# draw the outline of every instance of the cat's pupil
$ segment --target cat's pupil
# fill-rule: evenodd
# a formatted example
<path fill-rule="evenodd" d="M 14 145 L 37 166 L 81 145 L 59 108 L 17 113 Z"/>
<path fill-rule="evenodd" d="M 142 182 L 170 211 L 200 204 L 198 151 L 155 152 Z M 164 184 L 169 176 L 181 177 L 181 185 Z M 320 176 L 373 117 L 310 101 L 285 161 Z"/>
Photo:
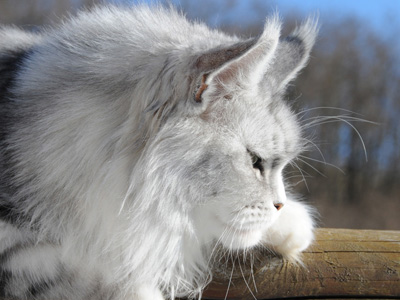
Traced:
<path fill-rule="evenodd" d="M 253 168 L 258 169 L 262 174 L 264 170 L 264 169 L 261 158 L 255 154 L 251 152 L 249 152 L 251 159 L 251 163 L 252 161 Z"/>
<path fill-rule="evenodd" d="M 258 163 L 260 159 L 259 157 L 252 153 L 251 156 L 252 164 L 254 165 Z"/>

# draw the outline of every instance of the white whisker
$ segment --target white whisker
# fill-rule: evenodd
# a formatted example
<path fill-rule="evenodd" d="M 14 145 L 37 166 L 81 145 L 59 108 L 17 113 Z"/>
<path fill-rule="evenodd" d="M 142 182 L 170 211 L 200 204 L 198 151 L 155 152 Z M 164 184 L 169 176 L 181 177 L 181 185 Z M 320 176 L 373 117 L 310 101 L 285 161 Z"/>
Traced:
<path fill-rule="evenodd" d="M 299 157 L 297 159 L 303 163 L 311 168 L 319 174 L 324 177 L 326 177 L 322 172 L 317 169 L 309 163 Z"/>
<path fill-rule="evenodd" d="M 257 299 L 248 283 L 248 282 L 245 277 L 242 267 L 240 263 L 240 261 L 238 261 L 240 271 L 243 279 L 245 283 L 247 288 L 254 299 L 257 300 Z"/>
<path fill-rule="evenodd" d="M 315 147 L 321 156 L 324 162 L 325 161 L 326 161 L 324 156 L 321 150 L 314 142 L 309 139 L 305 139 L 307 138 L 303 139 L 307 142 L 305 143 L 308 143 Z"/>
<path fill-rule="evenodd" d="M 306 156 L 300 155 L 299 156 L 299 157 L 319 163 L 332 167 L 336 169 L 342 173 L 345 174 L 345 172 L 339 167 L 333 164 L 329 163 L 328 163 L 325 161 L 319 161 L 321 160 L 311 158 Z"/>
<path fill-rule="evenodd" d="M 232 258 L 232 270 L 230 275 L 228 284 L 226 293 L 224 299 L 225 300 L 227 300 L 228 295 L 229 291 L 232 281 L 233 274 L 235 266 L 235 262 Z"/>
<path fill-rule="evenodd" d="M 351 114 L 356 115 L 362 116 L 363 115 L 358 113 L 347 109 L 335 107 L 315 107 L 311 108 L 305 109 L 297 113 L 297 115 L 301 115 L 302 114 L 304 115 L 310 112 L 317 110 L 333 110 L 346 112 Z"/>
<path fill-rule="evenodd" d="M 302 176 L 303 180 L 303 182 L 304 182 L 307 189 L 309 192 L 309 188 L 303 172 L 305 172 L 293 161 L 291 161 L 290 164 L 297 168 L 300 172 Z"/>

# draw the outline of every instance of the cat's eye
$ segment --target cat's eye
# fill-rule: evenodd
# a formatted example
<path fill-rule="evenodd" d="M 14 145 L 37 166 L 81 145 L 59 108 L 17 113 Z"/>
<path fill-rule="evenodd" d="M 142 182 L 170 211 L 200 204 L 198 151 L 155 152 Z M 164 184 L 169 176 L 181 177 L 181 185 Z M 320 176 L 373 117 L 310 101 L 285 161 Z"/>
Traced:
<path fill-rule="evenodd" d="M 256 155 L 254 153 L 250 153 L 251 161 L 253 165 L 255 165 L 259 163 L 261 159 Z"/>
<path fill-rule="evenodd" d="M 263 163 L 262 159 L 254 153 L 250 151 L 249 152 L 249 153 L 251 160 L 252 165 L 254 169 L 258 169 L 262 174 L 264 170 Z"/>

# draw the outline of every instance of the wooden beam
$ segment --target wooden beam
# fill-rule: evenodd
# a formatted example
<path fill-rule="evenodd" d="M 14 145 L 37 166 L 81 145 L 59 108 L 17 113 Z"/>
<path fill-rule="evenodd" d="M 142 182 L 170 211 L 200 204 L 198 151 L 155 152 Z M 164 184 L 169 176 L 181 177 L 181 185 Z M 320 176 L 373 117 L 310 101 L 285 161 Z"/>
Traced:
<path fill-rule="evenodd" d="M 400 298 L 400 231 L 347 230 L 343 229 L 318 229 L 316 233 L 316 241 L 303 255 L 304 266 L 295 265 L 273 256 L 265 250 L 261 250 L 249 255 L 229 259 L 223 258 L 215 264 L 213 280 L 204 292 L 203 299 L 247 299 L 278 299 L 298 297 L 305 299 L 310 298 L 316 299 L 331 298 L 372 298 L 387 299 Z"/>

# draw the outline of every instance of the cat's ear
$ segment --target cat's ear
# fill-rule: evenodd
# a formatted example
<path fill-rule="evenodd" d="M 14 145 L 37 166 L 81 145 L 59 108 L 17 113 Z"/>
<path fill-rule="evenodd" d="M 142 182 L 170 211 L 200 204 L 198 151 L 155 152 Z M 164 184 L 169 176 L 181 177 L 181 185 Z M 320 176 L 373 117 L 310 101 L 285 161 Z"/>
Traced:
<path fill-rule="evenodd" d="M 238 43 L 226 48 L 214 49 L 208 52 L 201 54 L 196 60 L 194 66 L 197 74 L 200 74 L 197 79 L 197 87 L 194 94 L 194 99 L 197 103 L 201 103 L 205 94 L 216 96 L 220 96 L 229 97 L 230 87 L 234 87 L 239 85 L 256 84 L 262 79 L 266 69 L 273 59 L 279 40 L 281 24 L 276 16 L 267 21 L 262 34 L 259 38 L 253 39 Z"/>
<path fill-rule="evenodd" d="M 317 28 L 317 21 L 310 18 L 293 32 L 292 34 L 285 38 L 280 40 L 276 51 L 276 55 L 273 62 L 264 75 L 264 78 L 261 83 L 263 85 L 274 92 L 278 92 L 284 90 L 289 82 L 295 78 L 297 74 L 306 64 L 310 55 L 311 50 L 316 38 L 318 29 Z"/>

